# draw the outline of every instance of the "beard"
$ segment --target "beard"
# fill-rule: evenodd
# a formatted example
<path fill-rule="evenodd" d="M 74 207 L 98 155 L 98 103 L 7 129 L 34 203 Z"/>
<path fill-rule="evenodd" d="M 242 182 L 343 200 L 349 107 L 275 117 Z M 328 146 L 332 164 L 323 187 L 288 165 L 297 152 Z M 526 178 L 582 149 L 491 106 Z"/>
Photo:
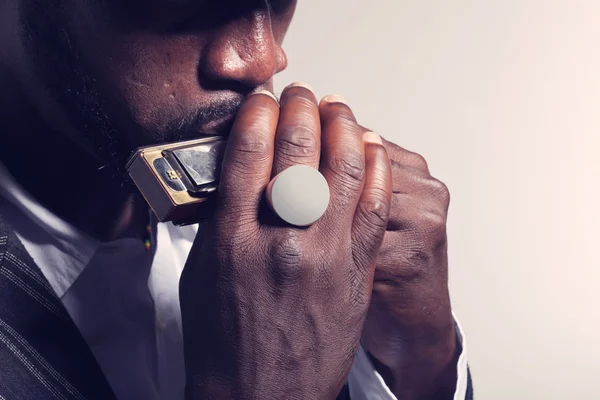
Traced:
<path fill-rule="evenodd" d="M 62 18 L 63 0 L 25 0 L 20 3 L 20 24 L 25 52 L 32 62 L 34 74 L 38 77 L 44 89 L 67 117 L 69 123 L 80 136 L 80 140 L 90 149 L 94 149 L 94 154 L 99 161 L 99 166 L 108 168 L 116 178 L 123 179 L 125 172 L 124 168 L 128 151 L 120 139 L 121 135 L 112 120 L 106 112 L 106 106 L 103 102 L 96 87 L 96 82 L 88 72 L 83 61 L 77 44 L 66 21 Z"/>
<path fill-rule="evenodd" d="M 126 163 L 134 148 L 126 143 L 124 134 L 111 114 L 109 104 L 114 107 L 121 99 L 109 101 L 102 96 L 98 86 L 98 82 L 87 67 L 75 35 L 73 34 L 66 17 L 66 5 L 64 0 L 24 0 L 20 3 L 20 20 L 21 34 L 25 51 L 32 63 L 34 73 L 39 79 L 45 90 L 63 113 L 85 147 L 92 150 L 100 168 L 108 170 L 120 186 L 129 185 L 127 177 Z M 165 121 L 152 131 L 139 127 L 137 132 L 140 144 L 146 145 L 197 138 L 201 128 L 210 122 L 234 116 L 241 104 L 241 100 L 209 105 L 169 121 Z"/>

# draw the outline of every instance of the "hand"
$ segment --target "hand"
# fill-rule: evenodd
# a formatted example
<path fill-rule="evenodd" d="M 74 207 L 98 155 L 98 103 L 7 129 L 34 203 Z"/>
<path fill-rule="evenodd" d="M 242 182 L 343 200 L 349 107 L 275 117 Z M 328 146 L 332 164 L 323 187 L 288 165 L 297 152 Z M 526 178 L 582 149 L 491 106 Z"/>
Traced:
<path fill-rule="evenodd" d="M 197 239 L 188 258 L 180 284 L 180 299 L 182 311 L 188 399 L 333 399 L 338 394 L 352 366 L 370 299 L 376 258 L 387 226 L 392 194 L 391 165 L 383 145 L 363 142 L 363 130 L 356 122 L 351 110 L 341 102 L 323 101 L 319 104 L 311 91 L 303 87 L 289 87 L 281 95 L 281 106 L 265 93 L 250 95 L 240 109 L 230 135 L 223 163 L 216 212 L 202 239 Z M 265 206 L 263 192 L 272 177 L 293 164 L 304 164 L 319 168 L 330 186 L 331 198 L 328 210 L 322 218 L 304 230 L 279 223 Z"/>
<path fill-rule="evenodd" d="M 393 197 L 389 223 L 377 261 L 371 304 L 363 333 L 363 343 L 388 384 L 399 399 L 423 398 L 440 399 L 453 398 L 456 382 L 456 335 L 449 297 L 446 224 L 450 193 L 445 185 L 431 176 L 426 162 L 423 157 L 384 140 L 392 164 L 393 184 Z"/>

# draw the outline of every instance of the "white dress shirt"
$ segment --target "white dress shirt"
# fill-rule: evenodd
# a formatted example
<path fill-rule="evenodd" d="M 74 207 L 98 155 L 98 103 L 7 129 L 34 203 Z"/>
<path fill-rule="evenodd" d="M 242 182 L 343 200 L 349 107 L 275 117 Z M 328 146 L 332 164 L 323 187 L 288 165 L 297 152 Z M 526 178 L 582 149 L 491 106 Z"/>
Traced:
<path fill-rule="evenodd" d="M 170 223 L 155 223 L 152 237 L 153 251 L 147 251 L 139 239 L 121 239 L 106 243 L 96 241 L 76 229 L 43 207 L 17 184 L 0 163 L 0 195 L 7 200 L 4 217 L 10 224 L 28 252 L 44 274 L 82 334 L 119 400 L 184 400 L 185 379 L 181 319 L 178 292 L 178 282 L 187 257 L 198 229 L 197 225 L 177 227 Z M 391 400 L 395 398 L 373 366 L 361 346 L 349 377 L 349 387 L 352 400 L 374 399 Z M 454 400 L 464 400 L 467 384 L 466 342 L 459 331 L 462 350 L 457 367 L 458 379 Z"/>

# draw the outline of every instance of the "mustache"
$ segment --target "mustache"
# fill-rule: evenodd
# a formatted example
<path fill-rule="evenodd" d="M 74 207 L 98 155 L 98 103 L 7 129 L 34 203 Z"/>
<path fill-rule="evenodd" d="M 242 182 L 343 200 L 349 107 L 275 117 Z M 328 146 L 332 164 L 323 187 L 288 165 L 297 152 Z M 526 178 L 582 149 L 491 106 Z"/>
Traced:
<path fill-rule="evenodd" d="M 175 120 L 166 122 L 158 133 L 158 139 L 162 141 L 178 141 L 196 138 L 203 134 L 208 134 L 214 132 L 206 132 L 207 127 L 217 122 L 217 126 L 211 126 L 211 131 L 218 131 L 218 133 L 223 135 L 227 134 L 241 105 L 242 99 L 234 100 L 224 101 L 197 109 Z"/>

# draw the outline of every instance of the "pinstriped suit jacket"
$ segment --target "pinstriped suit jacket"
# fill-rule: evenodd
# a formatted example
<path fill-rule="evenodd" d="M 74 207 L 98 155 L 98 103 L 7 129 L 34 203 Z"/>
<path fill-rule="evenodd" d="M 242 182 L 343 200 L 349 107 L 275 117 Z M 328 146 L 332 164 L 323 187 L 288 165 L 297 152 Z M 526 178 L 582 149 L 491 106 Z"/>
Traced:
<path fill-rule="evenodd" d="M 87 345 L 59 299 L 20 241 L 3 218 L 0 212 L 0 400 L 111 400 L 116 399 L 100 368 Z M 339 395 L 338 400 L 349 399 L 347 385 Z M 469 381 L 469 392 L 466 400 L 472 399 Z M 2 202 L 0 197 L 0 211 Z"/>
<path fill-rule="evenodd" d="M 0 212 L 0 400 L 109 400 L 116 399 L 90 350 L 59 299 L 41 272 L 3 218 Z"/>

